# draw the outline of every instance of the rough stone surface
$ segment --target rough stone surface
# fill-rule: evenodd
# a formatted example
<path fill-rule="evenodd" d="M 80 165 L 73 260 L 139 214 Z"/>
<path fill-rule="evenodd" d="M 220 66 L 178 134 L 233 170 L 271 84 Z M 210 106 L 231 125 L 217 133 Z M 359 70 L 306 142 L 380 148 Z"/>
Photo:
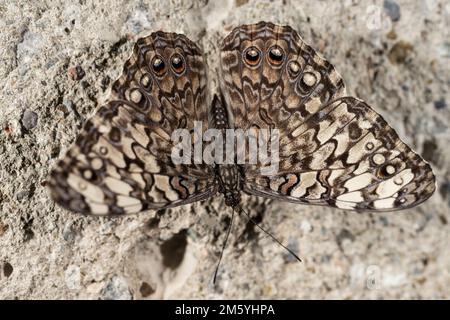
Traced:
<path fill-rule="evenodd" d="M 435 101 L 449 101 L 450 4 L 443 0 L 395 0 L 402 13 L 397 22 L 390 18 L 382 1 L 300 1 L 286 0 L 260 1 L 128 0 L 38 1 L 0 1 L 0 179 L 0 299 L 93 298 L 112 299 L 199 298 L 450 298 L 450 223 L 450 153 L 450 111 L 447 104 Z M 349 92 L 363 98 L 387 119 L 403 139 L 431 162 L 437 176 L 438 190 L 432 198 L 418 208 L 394 213 L 365 214 L 244 198 L 243 206 L 278 238 L 299 254 L 304 263 L 298 263 L 270 239 L 240 217 L 236 220 L 215 285 L 211 281 L 231 214 L 220 197 L 204 202 L 169 210 L 113 219 L 80 216 L 63 210 L 50 201 L 45 183 L 50 169 L 73 141 L 83 122 L 107 97 L 112 81 L 117 78 L 135 40 L 159 29 L 184 33 L 202 46 L 208 60 L 212 88 L 216 82 L 218 43 L 234 26 L 260 20 L 290 25 L 301 33 L 302 37 L 332 62 L 346 81 Z M 34 129 L 24 132 L 22 116 L 27 108 L 39 118 Z"/>

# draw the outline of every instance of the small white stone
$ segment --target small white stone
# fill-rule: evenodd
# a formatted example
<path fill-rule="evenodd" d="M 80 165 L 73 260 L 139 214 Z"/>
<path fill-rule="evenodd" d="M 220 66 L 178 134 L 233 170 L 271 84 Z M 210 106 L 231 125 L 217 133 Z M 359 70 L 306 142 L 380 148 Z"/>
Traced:
<path fill-rule="evenodd" d="M 304 220 L 304 222 L 303 220 L 300 227 L 303 232 L 307 233 L 311 232 L 313 228 L 312 226 L 309 222 L 309 221 Z"/>
<path fill-rule="evenodd" d="M 76 290 L 80 289 L 81 278 L 80 269 L 77 265 L 69 265 L 65 271 L 65 280 L 67 287 L 71 290 Z"/>

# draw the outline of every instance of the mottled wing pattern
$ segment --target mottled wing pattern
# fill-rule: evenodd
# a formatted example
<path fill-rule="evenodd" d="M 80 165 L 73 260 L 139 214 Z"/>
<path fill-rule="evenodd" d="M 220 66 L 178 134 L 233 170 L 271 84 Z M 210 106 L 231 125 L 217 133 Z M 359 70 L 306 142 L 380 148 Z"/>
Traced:
<path fill-rule="evenodd" d="M 224 40 L 221 53 L 223 80 L 222 88 L 236 128 L 275 128 L 280 130 L 280 148 L 279 172 L 271 177 L 261 175 L 259 165 L 245 165 L 245 191 L 250 194 L 275 198 L 293 202 L 333 206 L 345 209 L 364 210 L 391 210 L 402 209 L 417 205 L 431 196 L 435 189 L 435 178 L 429 165 L 407 146 L 381 116 L 374 111 L 364 102 L 356 98 L 346 97 L 343 81 L 331 64 L 316 54 L 314 50 L 303 42 L 296 32 L 289 27 L 283 27 L 263 22 L 257 24 L 238 27 Z"/>
<path fill-rule="evenodd" d="M 323 113 L 318 113 L 291 134 L 291 143 L 286 136 L 282 138 L 280 150 L 280 172 L 273 176 L 247 175 L 246 191 L 253 194 L 270 197 L 283 197 L 286 201 L 333 206 L 344 209 L 369 210 L 386 210 L 403 209 L 417 205 L 429 198 L 435 189 L 435 179 L 430 166 L 406 145 L 380 115 L 375 112 L 363 101 L 350 97 L 344 97 L 324 106 Z M 296 147 L 287 147 L 292 143 Z"/>
<path fill-rule="evenodd" d="M 288 26 L 283 27 L 269 23 L 261 22 L 253 25 L 243 25 L 235 29 L 224 39 L 221 50 L 222 88 L 227 105 L 231 107 L 231 115 L 235 127 L 245 129 L 252 127 L 258 127 L 262 128 L 273 127 L 279 128 L 281 137 L 291 132 L 308 118 L 317 112 L 321 106 L 331 100 L 345 95 L 345 87 L 341 78 L 330 63 L 317 55 L 314 50 L 303 42 L 298 33 Z"/>
<path fill-rule="evenodd" d="M 86 123 L 73 145 L 51 173 L 50 188 L 53 199 L 62 206 L 76 212 L 99 215 L 133 213 L 150 209 L 158 209 L 171 207 L 204 199 L 214 194 L 216 190 L 210 170 L 205 164 L 177 165 L 171 161 L 172 146 L 171 135 L 176 128 L 193 128 L 193 121 L 202 121 L 204 131 L 207 127 L 206 66 L 200 49 L 185 36 L 172 33 L 156 32 L 147 37 L 139 39 L 134 47 L 131 57 L 126 61 L 121 77 L 113 83 L 111 96 L 107 104 L 99 108 Z"/>

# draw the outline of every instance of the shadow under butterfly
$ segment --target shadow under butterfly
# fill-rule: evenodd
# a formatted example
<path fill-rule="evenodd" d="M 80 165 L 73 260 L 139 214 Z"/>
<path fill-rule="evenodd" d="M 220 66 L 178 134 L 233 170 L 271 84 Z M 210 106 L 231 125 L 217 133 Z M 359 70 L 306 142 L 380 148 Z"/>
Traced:
<path fill-rule="evenodd" d="M 64 208 L 84 214 L 101 215 L 119 215 L 170 208 L 206 199 L 220 193 L 224 196 L 226 205 L 234 209 L 226 239 L 230 233 L 235 211 L 243 214 L 299 260 L 297 256 L 256 223 L 240 205 L 241 192 L 295 203 L 327 206 L 350 210 L 371 211 L 391 211 L 410 208 L 428 199 L 435 191 L 435 179 L 430 165 L 403 142 L 385 120 L 362 100 L 347 96 L 343 80 L 332 65 L 320 56 L 290 27 L 261 22 L 235 28 L 223 41 L 220 51 L 221 72 L 219 93 L 209 103 L 205 60 L 199 47 L 183 35 L 159 31 L 137 41 L 119 79 L 113 83 L 109 101 L 98 109 L 86 123 L 74 143 L 52 171 L 49 183 L 52 198 Z M 175 129 L 192 130 L 195 121 L 201 123 L 203 132 L 210 128 L 224 131 L 228 129 L 275 128 L 279 130 L 278 171 L 270 176 L 261 174 L 261 164 L 210 164 L 204 163 L 176 164 L 171 157 L 175 142 L 170 138 Z"/>

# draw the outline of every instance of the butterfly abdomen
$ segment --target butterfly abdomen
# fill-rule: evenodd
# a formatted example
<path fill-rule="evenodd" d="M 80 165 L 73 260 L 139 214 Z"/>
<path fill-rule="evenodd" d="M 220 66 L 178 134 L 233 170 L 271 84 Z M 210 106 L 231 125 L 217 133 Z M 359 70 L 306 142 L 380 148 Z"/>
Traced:
<path fill-rule="evenodd" d="M 225 202 L 227 206 L 235 207 L 235 206 L 239 205 L 241 196 L 240 195 L 241 191 L 243 187 L 243 178 L 242 171 L 239 165 L 235 164 L 216 164 L 216 178 L 218 182 L 219 186 L 219 192 L 223 194 L 225 198 Z"/>

